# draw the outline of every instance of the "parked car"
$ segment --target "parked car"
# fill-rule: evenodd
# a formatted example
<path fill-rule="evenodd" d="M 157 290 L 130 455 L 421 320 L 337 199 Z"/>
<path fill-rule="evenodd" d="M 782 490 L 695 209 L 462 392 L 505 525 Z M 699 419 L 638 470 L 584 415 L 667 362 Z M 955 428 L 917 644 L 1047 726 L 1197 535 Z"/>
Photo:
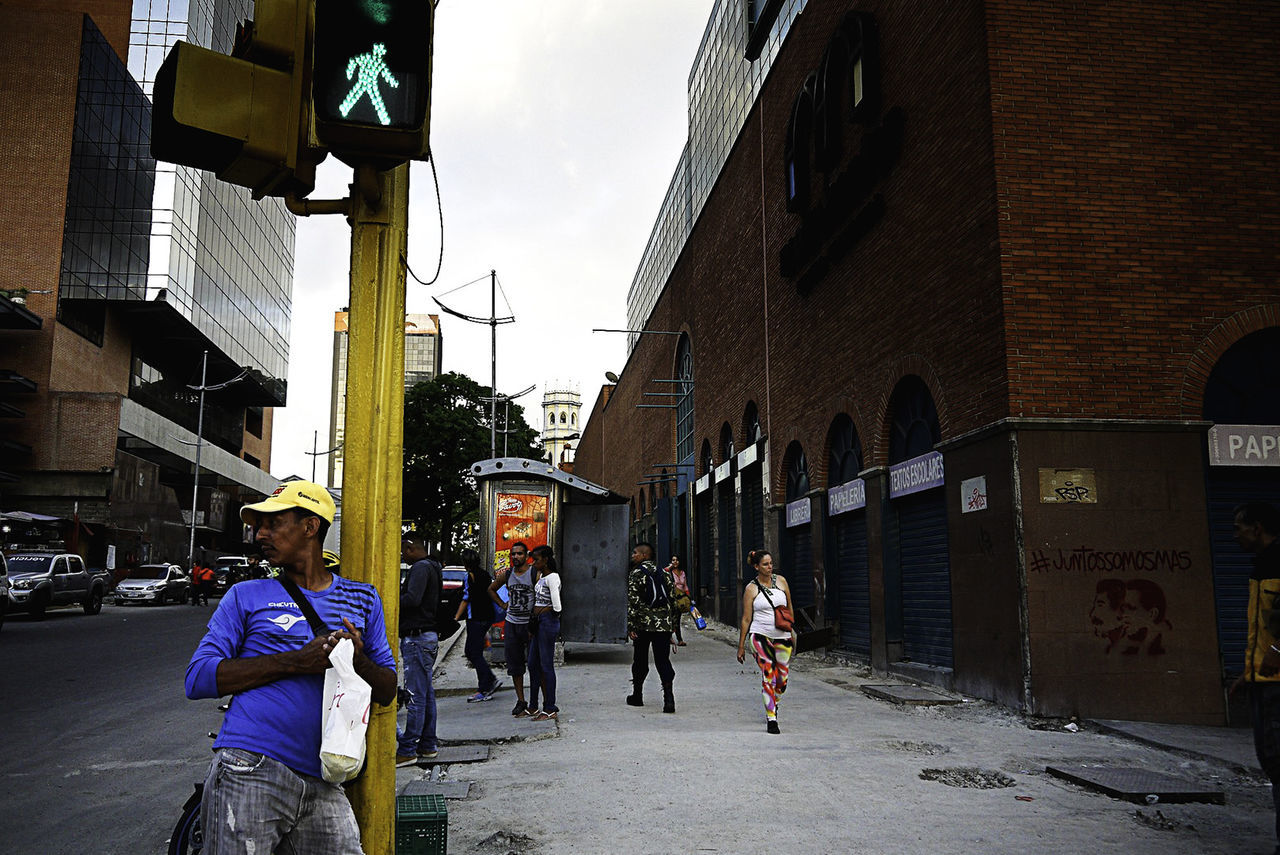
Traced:
<path fill-rule="evenodd" d="M 10 599 L 14 609 L 24 609 L 37 620 L 43 619 L 47 607 L 80 604 L 87 615 L 100 613 L 104 594 L 108 590 L 111 574 L 107 571 L 87 570 L 80 555 L 70 553 L 35 552 L 16 552 L 7 556 L 8 574 L 10 578 Z"/>
<path fill-rule="evenodd" d="M 5 616 L 9 608 L 10 594 L 10 581 L 7 572 L 7 566 L 5 557 L 3 552 L 0 552 L 0 628 L 2 628 Z"/>
<path fill-rule="evenodd" d="M 190 583 L 190 579 L 179 566 L 170 564 L 144 564 L 131 572 L 128 578 L 121 580 L 116 587 L 116 604 L 137 603 L 162 604 L 169 602 L 182 603 L 187 599 Z"/>

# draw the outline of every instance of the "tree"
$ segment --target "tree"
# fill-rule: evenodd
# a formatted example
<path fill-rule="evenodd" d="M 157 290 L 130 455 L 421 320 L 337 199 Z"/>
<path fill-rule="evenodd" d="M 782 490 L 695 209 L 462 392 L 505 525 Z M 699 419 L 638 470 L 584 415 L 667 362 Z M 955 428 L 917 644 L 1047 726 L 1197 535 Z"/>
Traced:
<path fill-rule="evenodd" d="M 460 374 L 449 372 L 413 386 L 405 396 L 403 517 L 414 522 L 420 531 L 447 551 L 452 548 L 455 527 L 478 511 L 479 495 L 470 468 L 473 463 L 490 457 L 490 404 L 480 399 L 492 396 L 490 388 Z M 538 459 L 543 455 L 537 432 L 524 421 L 523 408 L 512 402 L 507 413 L 500 402 L 497 411 L 497 424 L 501 431 L 505 414 L 509 417 L 512 432 L 506 435 L 508 456 Z M 503 435 L 498 433 L 498 454 L 503 454 Z"/>

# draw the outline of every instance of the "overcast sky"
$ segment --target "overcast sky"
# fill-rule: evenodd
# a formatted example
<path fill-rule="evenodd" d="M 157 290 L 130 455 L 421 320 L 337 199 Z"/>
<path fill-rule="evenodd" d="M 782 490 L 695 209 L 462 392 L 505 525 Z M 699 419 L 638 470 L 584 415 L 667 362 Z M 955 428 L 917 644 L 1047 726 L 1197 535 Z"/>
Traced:
<path fill-rule="evenodd" d="M 641 4 L 604 0 L 442 0 L 437 8 L 432 99 L 431 147 L 436 158 L 444 220 L 444 261 L 438 282 L 430 288 L 408 282 L 407 311 L 438 313 L 433 298 L 495 270 L 517 322 L 498 327 L 498 391 L 512 394 L 536 383 L 535 391 L 521 399 L 529 423 L 540 428 L 542 389 L 559 380 L 580 389 L 586 418 L 608 371 L 620 371 L 625 361 L 625 335 L 590 332 L 593 327 L 625 327 L 625 297 L 687 136 L 687 78 L 715 0 L 650 0 Z M 341 216 L 299 218 L 287 407 L 275 411 L 271 473 L 310 477 L 313 431 L 319 431 L 320 450 L 327 448 L 333 313 L 348 304 L 349 229 Z M 439 218 L 430 165 L 416 162 L 411 171 L 409 262 L 416 275 L 428 281 L 435 272 L 440 246 Z M 487 385 L 490 379 L 490 329 L 442 314 L 443 370 L 464 373 Z M 332 159 L 321 166 L 314 199 L 343 196 L 351 171 Z M 447 305 L 470 314 L 489 315 L 487 281 L 441 298 Z M 322 457 L 315 468 L 323 483 L 327 468 Z"/>

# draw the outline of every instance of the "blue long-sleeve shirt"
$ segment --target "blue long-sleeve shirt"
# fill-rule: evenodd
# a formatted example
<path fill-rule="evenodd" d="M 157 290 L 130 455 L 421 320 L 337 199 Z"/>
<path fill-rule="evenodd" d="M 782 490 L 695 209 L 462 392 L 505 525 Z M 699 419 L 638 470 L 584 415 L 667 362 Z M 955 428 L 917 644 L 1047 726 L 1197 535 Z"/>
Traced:
<path fill-rule="evenodd" d="M 226 592 L 210 620 L 207 631 L 186 668 L 185 686 L 188 699 L 218 697 L 216 669 L 224 659 L 253 657 L 301 649 L 314 635 L 304 615 L 285 588 L 275 579 L 241 581 Z M 298 773 L 319 777 L 321 773 L 319 754 L 324 674 L 287 676 L 235 695 L 213 747 L 232 747 L 261 753 L 280 761 Z M 331 587 L 319 592 L 303 591 L 323 622 L 332 629 L 343 629 L 344 616 L 361 632 L 365 655 L 377 665 L 395 671 L 395 660 L 387 638 L 382 603 L 374 586 L 335 575 Z"/>

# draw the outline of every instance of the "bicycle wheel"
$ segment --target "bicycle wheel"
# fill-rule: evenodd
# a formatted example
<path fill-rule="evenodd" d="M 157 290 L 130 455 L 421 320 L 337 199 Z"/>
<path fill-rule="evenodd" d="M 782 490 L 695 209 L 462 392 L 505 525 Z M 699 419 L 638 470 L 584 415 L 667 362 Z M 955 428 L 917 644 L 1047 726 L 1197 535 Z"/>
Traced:
<path fill-rule="evenodd" d="M 203 787 L 203 782 L 195 784 L 193 794 L 184 805 L 179 821 L 175 826 L 169 844 L 168 855 L 194 855 L 201 852 L 203 848 L 201 821 L 201 806 Z"/>

